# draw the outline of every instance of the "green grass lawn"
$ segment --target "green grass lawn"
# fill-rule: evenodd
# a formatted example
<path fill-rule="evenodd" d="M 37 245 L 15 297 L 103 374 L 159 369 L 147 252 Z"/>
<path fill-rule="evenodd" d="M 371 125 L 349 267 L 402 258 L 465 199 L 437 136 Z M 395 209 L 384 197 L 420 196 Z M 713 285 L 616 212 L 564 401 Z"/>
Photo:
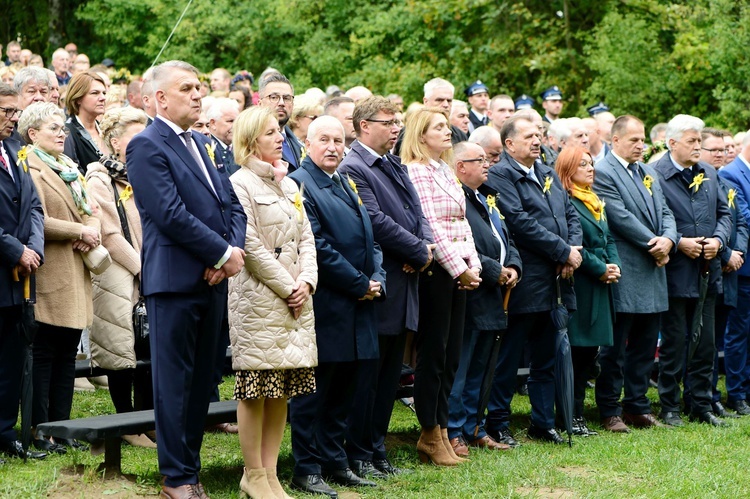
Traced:
<path fill-rule="evenodd" d="M 530 410 L 527 397 L 516 396 L 512 405 L 515 415 L 512 428 L 524 445 L 510 452 L 474 451 L 470 462 L 451 469 L 419 464 L 414 447 L 419 434 L 415 415 L 398 402 L 395 406 L 389 443 L 392 461 L 398 466 L 411 469 L 411 474 L 381 482 L 379 488 L 342 493 L 340 497 L 395 498 L 500 498 L 509 497 L 562 498 L 750 498 L 750 481 L 747 467 L 750 462 L 750 417 L 728 420 L 728 426 L 721 429 L 691 422 L 681 429 L 636 430 L 629 434 L 602 433 L 596 437 L 574 439 L 573 448 L 530 442 L 524 437 Z M 104 457 L 82 452 L 70 452 L 64 456 L 52 456 L 43 461 L 25 463 L 10 458 L 0 468 L 0 497 L 19 498 L 51 497 L 62 498 L 133 497 L 158 495 L 160 478 L 156 460 L 156 451 L 123 445 L 123 471 L 130 479 L 103 479 L 95 470 Z M 236 498 L 243 465 L 238 439 L 231 435 L 207 434 L 203 446 L 201 479 L 212 498 Z M 94 393 L 75 393 L 73 418 L 110 413 L 114 411 L 107 391 L 98 390 Z M 283 483 L 291 478 L 293 463 L 288 428 L 279 463 L 279 473 Z M 591 391 L 587 402 L 591 426 L 599 429 Z M 230 398 L 234 379 L 228 377 L 221 389 L 223 398 Z M 650 398 L 657 400 L 656 392 L 651 389 Z"/>

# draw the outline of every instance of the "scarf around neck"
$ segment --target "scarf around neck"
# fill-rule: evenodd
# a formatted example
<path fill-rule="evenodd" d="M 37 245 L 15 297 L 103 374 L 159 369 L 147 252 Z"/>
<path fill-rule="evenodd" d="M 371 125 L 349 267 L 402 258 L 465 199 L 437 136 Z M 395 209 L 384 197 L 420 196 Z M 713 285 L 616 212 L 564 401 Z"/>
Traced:
<path fill-rule="evenodd" d="M 109 176 L 116 180 L 127 182 L 127 169 L 126 164 L 120 161 L 113 155 L 103 156 L 98 160 L 100 164 L 105 167 Z"/>
<path fill-rule="evenodd" d="M 88 195 L 86 191 L 85 181 L 79 172 L 76 164 L 69 158 L 63 154 L 56 158 L 36 147 L 32 145 L 32 151 L 63 180 L 71 193 L 72 197 L 80 215 L 92 215 L 89 199 Z"/>
<path fill-rule="evenodd" d="M 588 186 L 583 187 L 573 183 L 571 194 L 575 198 L 581 200 L 597 221 L 600 221 L 604 213 L 604 204 L 592 189 Z"/>

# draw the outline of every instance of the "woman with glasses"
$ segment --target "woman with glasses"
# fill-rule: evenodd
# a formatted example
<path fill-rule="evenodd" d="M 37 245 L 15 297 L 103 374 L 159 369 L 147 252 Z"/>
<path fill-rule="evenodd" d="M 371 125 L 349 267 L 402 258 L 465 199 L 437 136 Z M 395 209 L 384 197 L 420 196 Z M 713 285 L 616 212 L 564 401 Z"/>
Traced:
<path fill-rule="evenodd" d="M 323 106 L 315 99 L 304 94 L 295 99 L 294 105 L 294 109 L 288 124 L 290 128 L 299 141 L 304 142 L 307 137 L 307 129 L 312 122 L 323 113 Z"/>
<path fill-rule="evenodd" d="M 91 274 L 83 262 L 82 254 L 98 246 L 101 241 L 97 206 L 91 197 L 76 164 L 63 153 L 67 131 L 62 110 L 51 103 L 34 103 L 25 109 L 18 123 L 18 130 L 29 145 L 19 156 L 19 162 L 25 171 L 30 171 L 45 213 L 44 228 L 44 263 L 37 272 L 35 317 L 39 326 L 33 348 L 33 385 L 32 426 L 47 422 L 70 419 L 75 377 L 75 360 L 81 332 L 93 319 Z M 80 448 L 86 447 L 73 440 L 49 440 L 40 438 L 33 441 L 36 448 L 50 452 L 65 453 L 65 446 Z"/>
<path fill-rule="evenodd" d="M 85 175 L 87 165 L 98 160 L 106 149 L 103 141 L 99 124 L 97 120 L 105 112 L 107 88 L 102 76 L 92 71 L 85 71 L 74 76 L 67 86 L 66 103 L 66 109 L 69 117 L 66 123 L 71 132 L 65 143 L 65 153 L 78 164 L 80 172 Z"/>
<path fill-rule="evenodd" d="M 575 273 L 574 285 L 578 310 L 570 317 L 568 328 L 574 371 L 574 411 L 573 430 L 575 435 L 586 436 L 598 434 L 588 428 L 583 413 L 586 384 L 588 380 L 596 375 L 596 360 L 600 346 L 610 346 L 613 342 L 613 329 L 614 311 L 612 286 L 616 284 L 621 274 L 621 264 L 613 238 L 608 228 L 603 202 L 592 189 L 595 173 L 592 157 L 584 147 L 573 146 L 564 148 L 556 160 L 556 170 L 562 184 L 569 194 L 580 219 L 583 235 L 582 263 Z"/>
<path fill-rule="evenodd" d="M 453 466 L 465 460 L 456 455 L 448 439 L 447 430 L 449 414 L 448 401 L 458 366 L 463 335 L 467 291 L 479 286 L 481 268 L 470 226 L 465 216 L 466 200 L 461 185 L 449 163 L 452 154 L 451 131 L 447 117 L 441 108 L 425 108 L 414 112 L 407 121 L 401 152 L 402 162 L 407 165 L 409 176 L 418 194 L 424 214 L 431 227 L 435 244 L 434 261 L 420 274 L 419 293 L 419 323 L 415 341 L 417 356 L 414 386 L 415 409 L 422 431 L 416 447 L 421 461 L 443 466 Z"/>

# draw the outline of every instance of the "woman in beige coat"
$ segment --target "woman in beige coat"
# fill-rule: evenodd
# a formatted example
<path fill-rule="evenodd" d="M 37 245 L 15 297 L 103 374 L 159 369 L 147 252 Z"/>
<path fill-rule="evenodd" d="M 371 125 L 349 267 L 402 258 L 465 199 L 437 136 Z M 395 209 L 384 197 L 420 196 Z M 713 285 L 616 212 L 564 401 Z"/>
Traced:
<path fill-rule="evenodd" d="M 81 256 L 100 244 L 100 222 L 97 216 L 98 208 L 91 198 L 75 163 L 63 154 L 66 132 L 63 112 L 52 103 L 35 103 L 26 108 L 18 124 L 19 131 L 26 141 L 34 144 L 19 152 L 19 161 L 24 169 L 30 171 L 44 210 L 45 262 L 37 271 L 35 316 L 39 326 L 33 348 L 33 383 L 32 426 L 49 421 L 66 420 L 70 418 L 75 377 L 75 359 L 82 329 L 91 324 L 93 316 L 91 278 Z M 67 450 L 61 445 L 79 448 L 86 447 L 73 440 L 58 440 L 34 439 L 34 445 L 41 450 L 63 453 Z"/>
<path fill-rule="evenodd" d="M 314 237 L 302 203 L 302 196 L 293 180 L 284 177 L 288 167 L 281 159 L 283 140 L 276 117 L 269 108 L 253 107 L 242 112 L 234 123 L 233 140 L 236 162 L 242 167 L 230 179 L 247 216 L 245 267 L 230 283 L 229 306 L 230 334 L 234 367 L 237 371 L 235 397 L 239 402 L 237 411 L 240 442 L 246 467 L 239 488 L 251 498 L 288 498 L 276 477 L 276 466 L 286 420 L 287 398 L 315 392 L 314 366 L 318 365 L 311 295 L 317 283 L 317 270 Z"/>
<path fill-rule="evenodd" d="M 146 127 L 147 117 L 143 111 L 129 107 L 109 110 L 103 117 L 99 125 L 104 143 L 110 153 L 87 165 L 86 179 L 89 191 L 100 207 L 102 242 L 112 256 L 112 263 L 105 273 L 93 277 L 94 318 L 90 331 L 91 364 L 107 370 L 109 392 L 117 413 L 154 408 L 150 376 L 135 372 L 137 356 L 147 356 L 148 352 L 136 352 L 132 316 L 133 308 L 139 299 L 140 251 L 142 236 L 141 224 L 130 184 L 127 177 L 126 150 L 129 141 Z M 145 435 L 123 435 L 122 439 L 135 446 L 155 448 L 155 444 Z M 119 211 L 124 213 L 126 225 L 122 224 Z M 132 400 L 134 388 L 136 403 Z"/>

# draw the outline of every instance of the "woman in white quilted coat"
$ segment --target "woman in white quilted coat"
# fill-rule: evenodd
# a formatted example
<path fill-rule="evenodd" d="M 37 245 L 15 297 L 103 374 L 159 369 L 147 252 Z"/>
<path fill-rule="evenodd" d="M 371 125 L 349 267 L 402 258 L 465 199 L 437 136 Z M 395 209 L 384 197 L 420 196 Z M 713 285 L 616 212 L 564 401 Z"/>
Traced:
<path fill-rule="evenodd" d="M 233 187 L 247 215 L 245 266 L 239 274 L 230 280 L 229 303 L 230 335 L 234 368 L 237 372 L 234 396 L 238 401 L 237 419 L 245 469 L 240 485 L 241 491 L 253 498 L 288 498 L 276 476 L 277 461 L 286 421 L 287 398 L 315 392 L 314 366 L 318 365 L 311 294 L 318 282 L 314 237 L 302 203 L 302 195 L 293 180 L 286 178 L 287 164 L 281 160 L 283 139 L 273 110 L 262 107 L 253 107 L 242 112 L 234 123 L 233 144 L 236 162 L 242 167 L 230 177 Z"/>
<path fill-rule="evenodd" d="M 90 330 L 91 364 L 107 370 L 109 389 L 116 411 L 120 413 L 153 408 L 151 381 L 149 374 L 135 373 L 136 357 L 132 317 L 133 308 L 139 297 L 140 253 L 142 238 L 141 224 L 130 184 L 127 177 L 126 148 L 131 138 L 145 128 L 147 117 L 143 111 L 131 107 L 112 109 L 105 114 L 99 125 L 103 140 L 110 153 L 87 166 L 86 179 L 89 191 L 100 206 L 102 242 L 112 256 L 112 264 L 103 274 L 92 276 L 94 319 Z M 135 446 L 155 448 L 155 444 L 144 434 L 123 436 L 123 440 Z M 124 213 L 127 223 L 128 234 L 126 238 L 118 210 L 118 206 Z M 134 390 L 138 403 L 134 404 L 132 399 Z"/>

